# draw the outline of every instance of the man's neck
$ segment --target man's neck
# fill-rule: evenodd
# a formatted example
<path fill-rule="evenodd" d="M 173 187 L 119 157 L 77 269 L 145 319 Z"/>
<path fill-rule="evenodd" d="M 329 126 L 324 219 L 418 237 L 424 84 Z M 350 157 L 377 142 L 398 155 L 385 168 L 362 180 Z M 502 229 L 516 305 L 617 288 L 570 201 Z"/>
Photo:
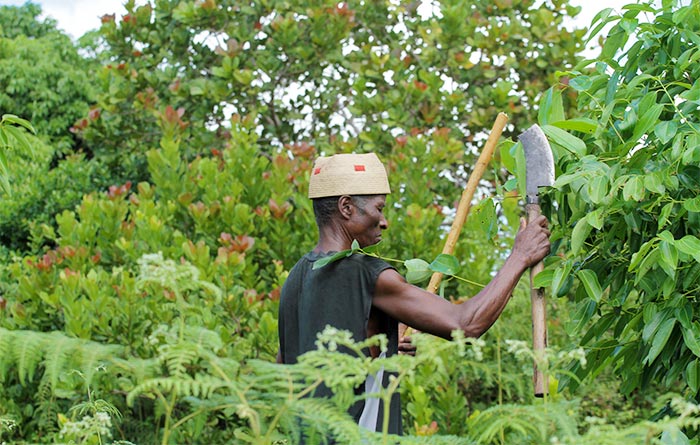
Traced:
<path fill-rule="evenodd" d="M 313 251 L 315 253 L 335 252 L 350 249 L 351 247 L 352 241 L 349 237 L 346 231 L 341 228 L 326 227 L 319 230 L 319 240 Z"/>

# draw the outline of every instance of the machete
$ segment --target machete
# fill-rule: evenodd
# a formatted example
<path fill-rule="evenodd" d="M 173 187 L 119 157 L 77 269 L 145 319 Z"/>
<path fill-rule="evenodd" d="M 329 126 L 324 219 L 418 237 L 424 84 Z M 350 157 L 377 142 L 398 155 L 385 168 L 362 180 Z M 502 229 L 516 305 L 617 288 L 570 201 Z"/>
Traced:
<path fill-rule="evenodd" d="M 536 124 L 518 136 L 524 150 L 526 162 L 526 210 L 529 223 L 541 214 L 539 202 L 539 187 L 545 187 L 554 185 L 555 174 L 554 163 L 551 148 L 545 135 L 541 128 Z M 533 349 L 536 357 L 542 357 L 547 346 L 546 312 L 544 288 L 533 288 L 534 277 L 545 268 L 542 261 L 530 268 L 532 315 Z M 536 397 L 542 397 L 549 393 L 548 377 L 539 369 L 535 360 L 533 377 L 534 391 Z"/>

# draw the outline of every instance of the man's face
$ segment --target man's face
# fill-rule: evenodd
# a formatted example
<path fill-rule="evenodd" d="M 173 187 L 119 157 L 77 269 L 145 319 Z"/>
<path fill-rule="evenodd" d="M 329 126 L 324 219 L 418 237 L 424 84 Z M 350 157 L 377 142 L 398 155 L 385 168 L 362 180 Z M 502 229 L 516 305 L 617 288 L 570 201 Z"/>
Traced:
<path fill-rule="evenodd" d="M 356 239 L 362 248 L 376 244 L 382 240 L 382 231 L 388 228 L 388 223 L 383 214 L 383 210 L 386 204 L 386 195 L 373 195 L 359 199 L 353 199 L 353 203 L 356 211 L 354 211 L 348 227 L 354 239 Z"/>

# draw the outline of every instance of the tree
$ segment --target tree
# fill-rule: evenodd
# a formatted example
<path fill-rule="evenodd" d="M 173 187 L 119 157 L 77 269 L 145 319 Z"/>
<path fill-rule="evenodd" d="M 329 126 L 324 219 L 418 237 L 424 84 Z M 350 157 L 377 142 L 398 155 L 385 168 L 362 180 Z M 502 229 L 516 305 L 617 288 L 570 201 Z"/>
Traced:
<path fill-rule="evenodd" d="M 194 154 L 203 147 L 219 149 L 222 140 L 214 132 L 225 132 L 227 116 L 233 113 L 251 118 L 259 128 L 261 140 L 268 153 L 306 143 L 325 153 L 355 149 L 380 151 L 388 155 L 400 153 L 409 139 L 419 153 L 437 144 L 441 161 L 430 169 L 436 173 L 446 169 L 460 177 L 499 110 L 510 113 L 512 125 L 507 136 L 532 122 L 537 97 L 554 79 L 555 72 L 573 65 L 583 31 L 568 31 L 561 26 L 564 18 L 578 12 L 564 1 L 547 2 L 534 9 L 531 0 L 507 2 L 476 2 L 465 8 L 461 1 L 444 2 L 427 16 L 419 14 L 414 1 L 395 5 L 390 2 L 353 3 L 257 2 L 245 6 L 233 1 L 158 2 L 156 9 L 127 2 L 124 17 L 104 16 L 102 30 L 109 63 L 101 74 L 100 119 L 84 122 L 83 137 L 97 154 L 111 159 L 125 152 L 116 164 L 133 165 L 137 176 L 144 173 L 136 154 L 157 143 L 156 114 L 168 105 L 184 111 L 189 126 L 188 149 Z M 438 196 L 453 182 L 436 180 Z M 433 193 L 425 202 L 435 201 Z"/>
<path fill-rule="evenodd" d="M 61 153 L 77 148 L 73 136 L 69 131 L 75 120 L 87 114 L 95 93 L 90 79 L 89 62 L 80 55 L 68 36 L 57 29 L 55 21 L 48 19 L 41 22 L 38 18 L 42 11 L 38 5 L 27 3 L 20 7 L 0 7 L 0 113 L 13 113 L 34 123 L 38 134 L 48 138 Z"/>

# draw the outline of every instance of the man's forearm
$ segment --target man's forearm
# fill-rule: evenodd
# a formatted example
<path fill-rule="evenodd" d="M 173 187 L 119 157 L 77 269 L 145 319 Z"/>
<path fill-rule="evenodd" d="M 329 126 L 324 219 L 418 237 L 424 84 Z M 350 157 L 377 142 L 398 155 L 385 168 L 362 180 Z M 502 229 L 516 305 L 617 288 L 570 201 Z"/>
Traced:
<path fill-rule="evenodd" d="M 488 330 L 502 313 L 523 273 L 527 270 L 526 262 L 515 255 L 510 255 L 497 274 L 483 290 L 460 306 L 462 314 L 461 326 L 467 336 L 472 337 L 478 337 Z"/>

